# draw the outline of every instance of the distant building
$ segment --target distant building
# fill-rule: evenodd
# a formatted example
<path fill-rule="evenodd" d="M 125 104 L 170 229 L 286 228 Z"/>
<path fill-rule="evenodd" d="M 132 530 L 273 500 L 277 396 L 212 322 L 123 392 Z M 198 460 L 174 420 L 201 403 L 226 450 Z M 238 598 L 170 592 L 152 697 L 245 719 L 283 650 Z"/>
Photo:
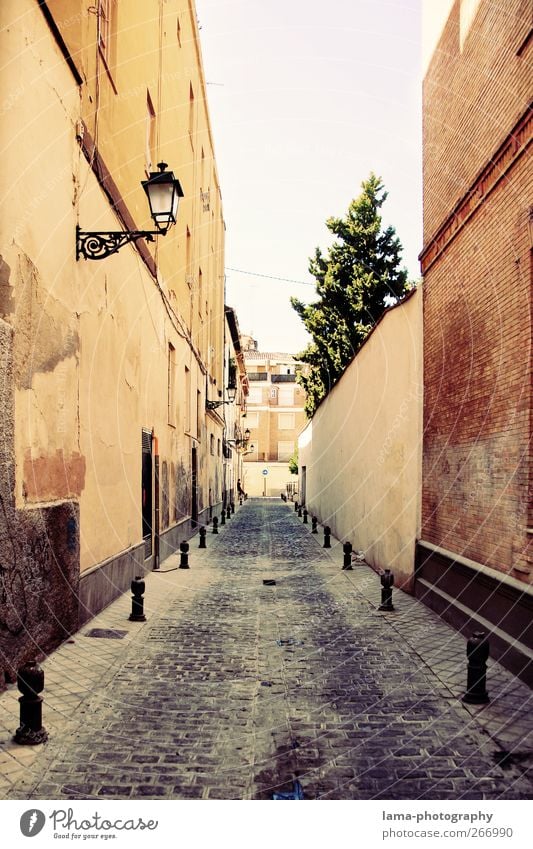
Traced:
<path fill-rule="evenodd" d="M 281 492 L 297 490 L 298 478 L 289 471 L 289 461 L 296 451 L 298 436 L 306 422 L 304 407 L 306 395 L 303 389 L 296 381 L 297 373 L 304 365 L 288 353 L 258 351 L 256 342 L 250 337 L 243 336 L 241 340 L 248 378 L 249 392 L 247 403 L 246 427 L 250 430 L 249 448 L 244 457 L 244 488 L 250 496 L 279 496 Z"/>
<path fill-rule="evenodd" d="M 531 1 L 511 0 L 499 5 L 489 0 L 451 0 L 447 3 L 426 2 L 433 38 L 433 51 L 424 81 L 424 247 L 422 252 L 424 333 L 424 418 L 421 535 L 417 546 L 416 595 L 466 634 L 478 629 L 490 633 L 491 653 L 520 676 L 533 680 L 533 636 L 531 629 L 533 606 L 533 561 L 530 544 L 533 533 L 531 438 L 531 291 L 533 228 L 533 170 L 531 166 L 533 66 L 533 25 Z"/>

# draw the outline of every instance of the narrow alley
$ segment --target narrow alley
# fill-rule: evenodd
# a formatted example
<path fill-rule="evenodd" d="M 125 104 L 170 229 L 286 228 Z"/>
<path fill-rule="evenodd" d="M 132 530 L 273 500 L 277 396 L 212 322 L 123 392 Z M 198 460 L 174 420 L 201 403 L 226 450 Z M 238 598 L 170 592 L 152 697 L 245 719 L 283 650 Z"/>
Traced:
<path fill-rule="evenodd" d="M 496 663 L 489 664 L 488 687 L 492 702 L 482 708 L 462 704 L 466 675 L 465 639 L 420 603 L 399 591 L 394 593 L 395 612 L 379 613 L 380 579 L 365 563 L 343 572 L 341 543 L 324 550 L 322 531 L 314 536 L 290 505 L 275 499 L 249 499 L 214 536 L 209 525 L 206 550 L 198 549 L 198 536 L 191 539 L 190 569 L 178 569 L 179 553 L 146 577 L 145 623 L 128 622 L 131 598 L 127 592 L 42 663 L 45 673 L 43 719 L 50 741 L 35 747 L 19 747 L 10 740 L 18 722 L 18 691 L 13 686 L 0 696 L 0 790 L 5 799 L 272 799 L 275 793 L 290 793 L 299 781 L 305 799 L 529 799 L 532 790 L 524 771 L 531 745 L 521 737 L 521 713 L 529 691 Z"/>

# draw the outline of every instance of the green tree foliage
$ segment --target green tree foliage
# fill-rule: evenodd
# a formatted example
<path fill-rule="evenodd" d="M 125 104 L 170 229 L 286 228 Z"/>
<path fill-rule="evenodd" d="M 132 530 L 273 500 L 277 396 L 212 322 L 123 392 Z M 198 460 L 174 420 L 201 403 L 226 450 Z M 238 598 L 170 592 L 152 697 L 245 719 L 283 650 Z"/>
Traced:
<path fill-rule="evenodd" d="M 296 446 L 295 450 L 289 461 L 289 470 L 291 474 L 297 475 L 299 470 L 298 463 L 298 447 Z"/>
<path fill-rule="evenodd" d="M 382 228 L 382 219 L 379 211 L 387 197 L 381 178 L 372 173 L 362 184 L 362 193 L 350 203 L 346 218 L 331 218 L 326 221 L 327 228 L 336 238 L 324 256 L 318 247 L 309 264 L 310 273 L 315 277 L 318 300 L 308 305 L 295 298 L 291 298 L 291 303 L 313 339 L 298 358 L 309 365 L 299 375 L 298 380 L 307 392 L 306 411 L 310 417 L 338 379 L 386 307 L 395 302 L 410 289 L 405 268 L 400 268 L 401 245 L 393 227 Z"/>

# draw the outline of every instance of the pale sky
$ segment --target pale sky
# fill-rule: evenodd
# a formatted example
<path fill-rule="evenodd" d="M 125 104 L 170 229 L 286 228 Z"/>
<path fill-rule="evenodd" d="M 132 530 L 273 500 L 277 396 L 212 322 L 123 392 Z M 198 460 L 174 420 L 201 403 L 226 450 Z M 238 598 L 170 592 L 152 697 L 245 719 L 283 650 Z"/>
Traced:
<path fill-rule="evenodd" d="M 360 184 L 372 170 L 382 177 L 390 194 L 382 210 L 385 223 L 394 225 L 404 248 L 403 258 L 411 277 L 419 278 L 418 254 L 421 249 L 421 0 L 260 0 L 196 0 L 213 133 L 226 225 L 226 302 L 236 309 L 241 332 L 253 334 L 262 350 L 296 352 L 304 348 L 308 338 L 302 323 L 288 302 L 292 293 L 304 300 L 313 300 L 313 286 L 272 280 L 257 274 L 313 283 L 307 264 L 316 246 L 326 247 L 330 238 L 324 222 L 330 216 L 344 216 L 351 199 L 360 193 Z"/>

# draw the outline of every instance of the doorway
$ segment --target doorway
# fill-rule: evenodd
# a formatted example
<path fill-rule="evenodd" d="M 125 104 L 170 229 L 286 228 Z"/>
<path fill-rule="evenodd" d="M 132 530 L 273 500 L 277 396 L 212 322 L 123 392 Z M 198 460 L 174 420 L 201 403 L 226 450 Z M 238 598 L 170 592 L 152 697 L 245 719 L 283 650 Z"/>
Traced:
<path fill-rule="evenodd" d="M 152 554 L 152 524 L 153 496 L 152 451 L 152 432 L 144 429 L 142 431 L 142 491 L 141 495 L 142 501 L 142 530 L 144 545 L 144 560 L 148 559 Z"/>

